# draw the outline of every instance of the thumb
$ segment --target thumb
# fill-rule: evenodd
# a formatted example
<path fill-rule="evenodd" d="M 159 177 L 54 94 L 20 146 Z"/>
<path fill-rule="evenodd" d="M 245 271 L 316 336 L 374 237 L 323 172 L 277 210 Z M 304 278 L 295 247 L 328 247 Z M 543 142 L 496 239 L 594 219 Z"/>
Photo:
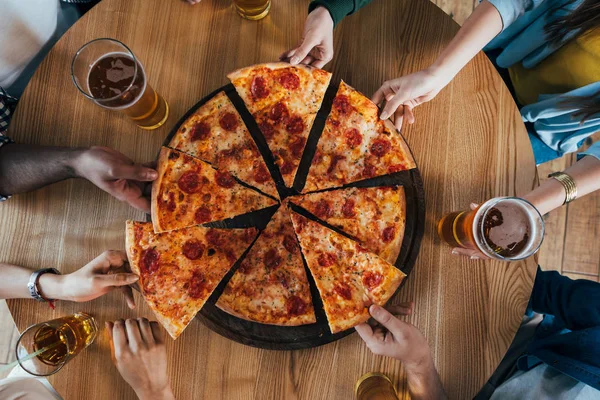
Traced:
<path fill-rule="evenodd" d="M 154 181 L 158 177 L 158 173 L 153 169 L 144 166 L 140 164 L 133 164 L 131 165 L 124 165 L 119 168 L 115 173 L 114 179 L 122 179 L 140 181 Z"/>
<path fill-rule="evenodd" d="M 389 312 L 385 309 L 375 304 L 370 307 L 370 313 L 373 318 L 395 336 L 399 334 L 403 327 L 403 322 L 396 318 Z"/>
<path fill-rule="evenodd" d="M 315 41 L 312 37 L 308 37 L 303 40 L 302 44 L 293 50 L 289 54 L 290 60 L 290 64 L 296 65 L 305 58 L 308 54 L 317 44 L 316 39 Z"/>
<path fill-rule="evenodd" d="M 130 273 L 118 273 L 114 274 L 99 275 L 95 278 L 104 286 L 123 286 L 132 284 L 138 281 L 140 279 L 137 275 Z"/>

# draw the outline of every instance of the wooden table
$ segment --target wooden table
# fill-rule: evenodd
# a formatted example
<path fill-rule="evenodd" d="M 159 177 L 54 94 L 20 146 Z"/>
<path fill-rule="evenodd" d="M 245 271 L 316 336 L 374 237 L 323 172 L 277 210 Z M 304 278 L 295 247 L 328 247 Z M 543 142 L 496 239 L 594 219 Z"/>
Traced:
<path fill-rule="evenodd" d="M 226 73 L 240 67 L 273 60 L 300 39 L 308 1 L 274 0 L 270 15 L 259 23 L 239 19 L 227 0 L 205 0 L 194 8 L 177 0 L 104 0 L 67 32 L 45 59 L 21 99 L 8 134 L 18 142 L 68 146 L 108 145 L 139 161 L 152 160 L 171 127 L 198 99 L 227 82 Z M 427 206 L 426 231 L 418 261 L 410 278 L 394 301 L 416 301 L 416 313 L 410 319 L 427 337 L 443 383 L 451 398 L 465 399 L 474 396 L 497 366 L 513 338 L 529 298 L 537 265 L 533 259 L 518 263 L 476 262 L 452 256 L 436 236 L 435 223 L 443 214 L 495 196 L 523 193 L 535 186 L 536 176 L 533 155 L 520 115 L 508 91 L 486 57 L 481 53 L 432 101 L 416 109 L 417 122 L 403 130 L 424 177 Z M 406 384 L 400 362 L 372 355 L 356 334 L 324 347 L 300 351 L 268 351 L 247 347 L 222 338 L 195 321 L 177 341 L 168 340 L 169 374 L 178 399 L 352 399 L 354 382 L 364 373 L 377 370 L 389 374 L 401 389 Z M 124 249 L 125 219 L 144 219 L 143 214 L 116 201 L 87 182 L 72 180 L 14 198 L 0 206 L 0 260 L 33 268 L 56 267 L 67 273 L 79 268 L 107 248 Z M 458 30 L 458 25 L 432 3 L 424 0 L 377 0 L 346 20 L 335 30 L 336 57 L 327 69 L 368 95 L 374 92 L 383 81 L 427 67 Z M 120 115 L 101 109 L 82 97 L 71 82 L 70 62 L 78 47 L 96 37 L 114 37 L 129 45 L 145 66 L 150 82 L 171 104 L 171 116 L 165 126 L 154 132 L 142 131 Z M 49 380 L 66 399 L 127 399 L 135 396 L 111 364 L 105 332 L 96 343 Z M 59 302 L 56 311 L 30 300 L 8 302 L 19 330 L 33 323 L 79 311 L 89 312 L 102 321 L 151 314 L 138 295 L 138 311 L 128 311 L 118 291 L 84 305 Z"/>

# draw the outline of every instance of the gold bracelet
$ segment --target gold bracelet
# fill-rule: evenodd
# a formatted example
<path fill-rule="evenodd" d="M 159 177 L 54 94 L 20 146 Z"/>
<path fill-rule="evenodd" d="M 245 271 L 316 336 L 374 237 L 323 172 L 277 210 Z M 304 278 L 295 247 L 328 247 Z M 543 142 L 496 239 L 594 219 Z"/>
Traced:
<path fill-rule="evenodd" d="M 569 203 L 577 198 L 577 187 L 575 182 L 572 177 L 567 174 L 563 172 L 555 172 L 548 175 L 549 178 L 553 178 L 562 184 L 564 188 L 566 193 L 565 198 L 563 205 Z"/>

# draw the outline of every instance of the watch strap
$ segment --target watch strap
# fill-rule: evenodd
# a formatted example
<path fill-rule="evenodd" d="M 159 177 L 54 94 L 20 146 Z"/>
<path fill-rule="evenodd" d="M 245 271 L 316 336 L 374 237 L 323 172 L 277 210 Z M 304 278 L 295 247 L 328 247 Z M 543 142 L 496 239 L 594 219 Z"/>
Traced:
<path fill-rule="evenodd" d="M 40 291 L 38 286 L 39 280 L 42 275 L 46 273 L 50 273 L 60 275 L 60 273 L 57 269 L 53 268 L 46 268 L 35 271 L 31 275 L 29 281 L 27 285 L 30 295 L 33 299 L 42 302 L 51 302 L 55 300 L 51 299 L 48 299 L 43 296 Z"/>

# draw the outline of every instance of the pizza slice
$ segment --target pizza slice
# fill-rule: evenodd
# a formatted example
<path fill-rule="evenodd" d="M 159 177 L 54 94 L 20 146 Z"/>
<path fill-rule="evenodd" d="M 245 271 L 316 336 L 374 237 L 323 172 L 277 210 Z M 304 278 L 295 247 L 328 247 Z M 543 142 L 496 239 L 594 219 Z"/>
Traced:
<path fill-rule="evenodd" d="M 340 229 L 357 240 L 363 246 L 392 264 L 396 261 L 401 249 L 405 226 L 406 216 L 406 206 L 404 188 L 396 186 L 389 186 L 385 187 L 354 188 L 346 188 L 323 192 L 319 192 L 290 198 L 290 201 L 308 211 L 327 223 Z"/>
<path fill-rule="evenodd" d="M 162 232 L 225 219 L 275 205 L 276 201 L 238 183 L 228 171 L 217 171 L 207 163 L 175 150 L 163 147 L 159 156 L 158 165 L 158 177 L 152 185 L 151 210 L 155 233 Z"/>
<path fill-rule="evenodd" d="M 126 228 L 126 249 L 132 271 L 140 277 L 138 282 L 142 295 L 160 322 L 174 339 L 178 337 L 205 303 L 218 284 L 255 238 L 257 233 L 256 229 L 216 229 L 197 226 L 166 233 L 155 234 L 151 223 L 127 221 Z"/>
<path fill-rule="evenodd" d="M 279 209 L 259 237 L 226 287 L 217 304 L 219 308 L 240 318 L 266 324 L 289 326 L 303 325 L 316 322 L 309 286 L 300 250 L 290 217 L 290 213 L 285 203 Z"/>
<path fill-rule="evenodd" d="M 332 333 L 340 332 L 367 321 L 370 317 L 368 309 L 371 304 L 384 305 L 394 293 L 406 275 L 389 263 L 375 254 L 369 252 L 356 242 L 296 213 L 292 213 L 292 221 L 305 259 L 318 288 Z"/>
<path fill-rule="evenodd" d="M 320 139 L 309 171 L 303 193 L 341 186 L 354 182 L 417 167 L 404 140 L 389 120 L 381 121 L 379 117 L 379 108 L 365 96 L 342 81 L 340 85 Z"/>
<path fill-rule="evenodd" d="M 272 63 L 257 65 L 241 69 L 227 75 L 256 121 L 274 157 L 276 163 L 279 168 L 286 186 L 291 188 L 311 129 L 317 113 L 320 108 L 332 74 L 325 71 L 304 65 L 293 66 L 286 63 Z"/>
<path fill-rule="evenodd" d="M 268 195 L 278 198 L 277 190 L 265 163 L 255 143 L 237 110 L 224 92 L 220 92 L 200 108 L 183 123 L 169 144 L 170 147 L 191 155 L 209 163 L 221 171 L 227 171 L 242 181 L 257 188 Z"/>

